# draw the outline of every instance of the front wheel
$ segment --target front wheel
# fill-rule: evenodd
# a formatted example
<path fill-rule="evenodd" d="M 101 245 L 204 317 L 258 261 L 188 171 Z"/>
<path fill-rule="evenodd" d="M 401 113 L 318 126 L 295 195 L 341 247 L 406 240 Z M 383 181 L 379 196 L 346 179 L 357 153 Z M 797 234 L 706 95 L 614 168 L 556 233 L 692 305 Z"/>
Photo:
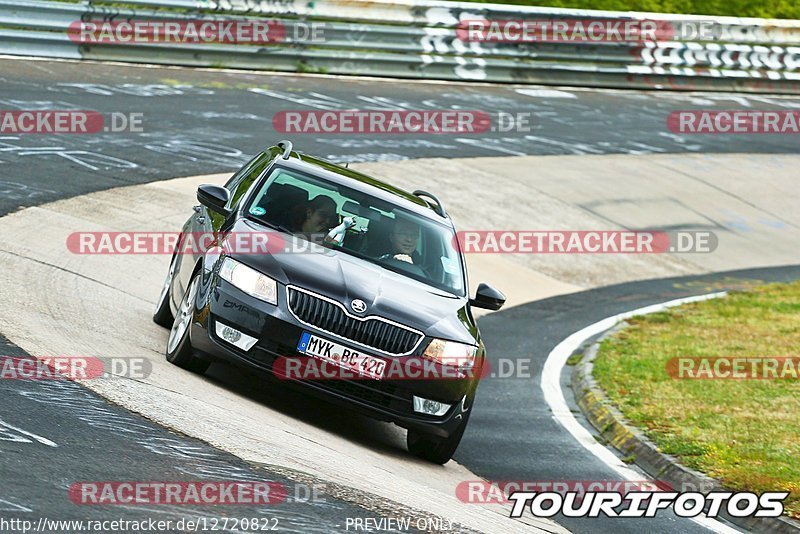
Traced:
<path fill-rule="evenodd" d="M 208 368 L 211 362 L 196 357 L 191 344 L 189 333 L 194 313 L 194 304 L 200 284 L 200 273 L 194 275 L 181 302 L 169 334 L 166 352 L 166 359 L 173 364 L 196 373 L 203 374 Z"/>
<path fill-rule="evenodd" d="M 465 414 L 464 419 L 459 426 L 448 438 L 444 438 L 418 431 L 409 429 L 407 435 L 407 446 L 410 453 L 425 460 L 438 464 L 446 464 L 452 457 L 459 445 L 467 425 L 471 410 Z"/>

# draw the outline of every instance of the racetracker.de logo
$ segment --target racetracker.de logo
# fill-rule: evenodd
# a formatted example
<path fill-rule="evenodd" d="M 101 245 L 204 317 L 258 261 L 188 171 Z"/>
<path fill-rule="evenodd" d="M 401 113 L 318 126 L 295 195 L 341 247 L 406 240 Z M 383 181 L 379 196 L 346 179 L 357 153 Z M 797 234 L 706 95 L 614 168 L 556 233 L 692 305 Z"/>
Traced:
<path fill-rule="evenodd" d="M 129 113 L 123 112 L 113 112 L 105 114 L 96 111 L 82 110 L 0 110 L 0 134 L 81 134 L 114 133 L 126 132 L 139 133 L 143 132 L 142 125 L 144 114 L 140 112 Z"/>
<path fill-rule="evenodd" d="M 23 380 L 40 380 L 89 379 L 103 377 L 105 370 L 103 361 L 95 357 L 73 356 L 12 357 L 0 356 L 0 379 Z"/>
<path fill-rule="evenodd" d="M 287 40 L 287 29 L 283 22 L 275 20 L 243 20 L 239 21 L 221 20 L 123 20 L 119 21 L 75 21 L 70 24 L 67 31 L 70 40 L 79 44 L 147 44 L 152 43 L 175 44 L 206 44 L 215 43 L 238 44 L 269 44 Z"/>
<path fill-rule="evenodd" d="M 707 379 L 730 380 L 762 379 L 783 380 L 797 380 L 800 376 L 800 357 L 679 357 L 668 360 L 666 367 L 667 374 L 674 379 L 702 380 Z"/>
<path fill-rule="evenodd" d="M 674 232 L 652 231 L 609 231 L 605 230 L 587 231 L 577 231 L 563 230 L 555 231 L 537 230 L 523 231 L 501 230 L 487 231 L 458 231 L 456 238 L 462 251 L 467 254 L 627 254 L 696 253 L 712 253 L 717 247 L 718 241 L 715 233 L 708 231 L 682 231 Z"/>
<path fill-rule="evenodd" d="M 540 19 L 497 20 L 471 19 L 461 21 L 457 27 L 456 33 L 459 40 L 467 42 L 522 43 L 554 43 L 575 42 L 586 43 L 619 42 L 639 43 L 672 40 L 675 36 L 675 27 L 670 21 L 640 20 L 599 19 Z"/>
<path fill-rule="evenodd" d="M 225 234 L 210 232 L 74 232 L 67 237 L 66 246 L 71 253 L 82 255 L 142 255 L 187 254 L 191 255 L 204 254 L 215 251 L 224 252 L 231 254 L 260 254 L 288 252 L 298 253 L 307 251 L 312 245 L 309 241 L 285 239 L 278 231 L 262 232 L 232 232 Z"/>
<path fill-rule="evenodd" d="M 667 126 L 670 132 L 678 134 L 800 134 L 800 111 L 731 110 L 684 110 L 671 112 L 667 118 Z"/>
<path fill-rule="evenodd" d="M 359 353 L 346 350 L 345 354 L 327 356 L 328 360 L 315 357 L 299 357 L 289 356 L 276 358 L 273 367 L 274 376 L 282 380 L 389 380 L 393 381 L 406 380 L 458 380 L 479 375 L 483 377 L 491 376 L 491 364 L 487 361 L 480 368 L 464 368 L 460 359 L 433 361 L 425 358 L 415 357 L 393 358 L 386 360 L 378 360 L 371 358 L 365 358 Z"/>
<path fill-rule="evenodd" d="M 152 362 L 146 358 L 136 357 L 112 357 L 104 358 L 88 356 L 50 356 L 22 357 L 0 356 L 0 380 L 87 380 L 112 377 L 119 378 L 123 377 L 141 380 L 146 378 L 152 373 Z"/>
<path fill-rule="evenodd" d="M 375 372 L 373 358 L 365 358 L 359 353 L 346 349 L 342 355 L 334 354 L 317 357 L 282 356 L 275 359 L 273 370 L 276 377 L 282 380 L 407 380 L 417 381 L 438 380 L 457 380 L 479 376 L 483 378 L 514 379 L 530 379 L 534 377 L 533 361 L 529 358 L 502 358 L 484 359 L 480 366 L 466 367 L 462 358 L 442 358 L 436 361 L 422 357 L 397 357 L 382 361 L 379 374 Z M 323 351 L 331 348 L 329 343 L 321 347 Z"/>
<path fill-rule="evenodd" d="M 274 482 L 223 481 L 154 481 L 140 482 L 111 481 L 109 482 L 75 482 L 69 488 L 68 493 L 70 501 L 79 505 L 267 505 L 283 503 L 286 499 L 287 489 L 283 484 Z"/>
<path fill-rule="evenodd" d="M 337 133 L 360 134 L 471 134 L 489 131 L 492 127 L 492 118 L 488 112 L 472 110 L 347 110 L 343 111 L 299 110 L 287 110 L 276 113 L 272 118 L 273 127 L 277 132 L 292 134 L 328 134 Z"/>

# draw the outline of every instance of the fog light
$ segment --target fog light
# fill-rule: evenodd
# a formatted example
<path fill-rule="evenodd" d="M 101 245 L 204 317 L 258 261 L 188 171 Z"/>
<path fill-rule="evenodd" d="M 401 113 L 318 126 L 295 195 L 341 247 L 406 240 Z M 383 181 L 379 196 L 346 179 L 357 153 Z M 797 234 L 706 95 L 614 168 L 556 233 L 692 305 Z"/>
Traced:
<path fill-rule="evenodd" d="M 215 320 L 215 329 L 218 337 L 235 346 L 247 352 L 256 343 L 257 338 L 245 334 L 234 328 Z"/>
<path fill-rule="evenodd" d="M 436 416 L 442 416 L 447 413 L 452 405 L 446 404 L 440 402 L 414 396 L 413 397 L 414 411 L 420 413 Z"/>

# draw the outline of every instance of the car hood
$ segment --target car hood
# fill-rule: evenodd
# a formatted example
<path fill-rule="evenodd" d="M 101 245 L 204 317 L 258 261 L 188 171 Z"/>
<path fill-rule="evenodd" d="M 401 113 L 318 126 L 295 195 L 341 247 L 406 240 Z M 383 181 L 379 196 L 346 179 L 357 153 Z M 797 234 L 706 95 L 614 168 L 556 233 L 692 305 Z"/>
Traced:
<path fill-rule="evenodd" d="M 459 297 L 343 252 L 315 245 L 303 239 L 281 233 L 280 237 L 285 241 L 286 248 L 296 252 L 280 252 L 244 255 L 235 255 L 236 259 L 274 278 L 284 285 L 294 285 L 325 296 L 342 303 L 350 314 L 361 317 L 375 315 L 383 317 L 422 331 L 429 336 L 472 344 L 476 343 L 466 314 L 467 297 Z M 263 232 L 265 228 L 250 221 L 240 221 L 231 230 L 235 232 Z M 354 299 L 363 300 L 367 305 L 366 312 L 355 314 L 349 304 Z"/>

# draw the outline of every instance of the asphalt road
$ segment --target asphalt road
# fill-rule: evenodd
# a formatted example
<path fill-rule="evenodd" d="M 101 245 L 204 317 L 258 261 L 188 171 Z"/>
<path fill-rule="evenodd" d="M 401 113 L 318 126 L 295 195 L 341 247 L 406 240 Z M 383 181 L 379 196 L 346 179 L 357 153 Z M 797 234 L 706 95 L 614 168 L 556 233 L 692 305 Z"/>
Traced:
<path fill-rule="evenodd" d="M 3 380 L 0 399 L 0 518 L 7 521 L 26 520 L 40 526 L 39 532 L 78 532 L 82 528 L 56 523 L 62 521 L 124 520 L 129 521 L 170 521 L 171 526 L 161 532 L 194 531 L 185 526 L 187 521 L 228 527 L 224 531 L 233 531 L 234 520 L 256 520 L 257 528 L 237 527 L 236 531 L 330 532 L 345 530 L 348 519 L 381 516 L 376 512 L 334 497 L 324 483 L 312 480 L 297 482 L 261 466 L 254 466 L 198 440 L 169 431 L 108 401 L 75 383 L 67 380 Z M 205 482 L 271 483 L 277 500 L 268 504 L 190 505 L 176 504 L 128 504 L 98 505 L 82 502 L 69 492 L 73 484 L 117 482 Z M 21 350 L 0 339 L 0 355 L 11 357 L 29 358 Z M 0 529 L 5 532 L 21 531 L 9 523 Z M 121 532 L 137 532 L 131 528 Z M 114 531 L 110 526 L 102 531 Z"/>
<path fill-rule="evenodd" d="M 533 302 L 483 317 L 479 322 L 493 368 L 500 370 L 499 358 L 522 360 L 530 364 L 530 378 L 490 377 L 481 382 L 471 420 L 455 459 L 489 481 L 561 482 L 622 480 L 615 472 L 586 451 L 568 432 L 555 421 L 544 399 L 539 383 L 544 362 L 552 349 L 569 335 L 604 318 L 634 309 L 683 297 L 733 289 L 742 289 L 766 282 L 790 281 L 800 278 L 800 266 L 719 273 L 700 276 L 626 283 Z M 691 522 L 666 513 L 652 519 L 581 519 L 554 517 L 556 521 L 574 532 L 698 532 L 706 530 Z M 566 366 L 561 378 L 562 388 L 573 412 L 584 426 L 591 428 L 571 398 L 570 368 Z"/>
<path fill-rule="evenodd" d="M 800 99 L 538 89 L 507 86 L 469 86 L 370 81 L 20 60 L 0 60 L 0 109 L 88 109 L 104 112 L 144 113 L 144 132 L 86 135 L 0 135 L 0 215 L 26 207 L 112 187 L 188 175 L 233 170 L 259 149 L 288 135 L 274 132 L 271 120 L 276 111 L 294 109 L 479 109 L 487 111 L 532 112 L 534 119 L 531 132 L 492 132 L 471 136 L 395 136 L 293 135 L 296 147 L 339 161 L 375 161 L 424 157 L 456 157 L 497 155 L 707 152 L 796 153 L 796 140 L 788 136 L 674 136 L 664 124 L 669 111 L 691 108 L 738 109 L 750 108 L 781 109 L 800 107 Z M 110 404 L 74 385 L 21 382 L 5 384 L 0 392 L 0 420 L 8 424 L 0 442 L 0 452 L 7 460 L 0 467 L 3 483 L 3 515 L 52 513 L 62 519 L 136 515 L 139 510 L 76 507 L 65 498 L 67 485 L 74 479 L 126 480 L 133 472 L 141 479 L 190 480 L 212 462 L 228 475 L 266 478 L 293 484 L 279 475 L 262 471 L 190 438 L 178 436 Z M 800 269 L 790 268 L 683 279 L 625 284 L 533 303 L 482 318 L 481 325 L 491 357 L 530 358 L 533 379 L 489 379 L 480 387 L 475 414 L 455 459 L 489 480 L 615 480 L 615 474 L 589 455 L 553 420 L 542 399 L 536 378 L 550 349 L 569 334 L 607 315 L 680 296 L 704 293 L 751 280 L 786 280 L 800 277 Z M 300 502 L 282 505 L 280 510 L 248 510 L 309 527 L 312 516 L 319 530 L 331 530 L 350 514 L 364 515 L 364 510 L 331 497 L 323 507 Z M 560 519 L 565 526 L 578 532 L 615 531 L 693 531 L 696 525 L 666 516 L 654 521 Z M 151 513 L 173 518 L 184 512 L 161 507 Z M 58 444 L 58 449 L 19 432 L 20 428 Z M 108 431 L 118 425 L 139 429 L 132 435 Z M 19 350 L 4 343 L 1 354 L 14 355 Z M 219 510 L 194 510 L 199 515 L 215 515 Z"/>
<path fill-rule="evenodd" d="M 411 158 L 555 154 L 656 153 L 796 153 L 796 139 L 789 135 L 675 135 L 665 126 L 669 112 L 684 109 L 800 109 L 800 98 L 759 96 L 579 90 L 514 86 L 485 86 L 339 78 L 284 76 L 255 73 L 13 59 L 0 59 L 0 110 L 93 110 L 107 115 L 114 112 L 141 114 L 142 131 L 70 135 L 0 134 L 0 213 L 101 189 L 174 177 L 234 170 L 256 152 L 282 138 L 291 137 L 299 149 L 337 161 L 387 161 Z M 495 131 L 471 134 L 384 135 L 312 134 L 284 134 L 274 130 L 272 120 L 277 112 L 287 110 L 344 110 L 475 110 L 489 112 Z M 501 112 L 527 117 L 530 122 L 505 133 L 496 113 Z"/>

